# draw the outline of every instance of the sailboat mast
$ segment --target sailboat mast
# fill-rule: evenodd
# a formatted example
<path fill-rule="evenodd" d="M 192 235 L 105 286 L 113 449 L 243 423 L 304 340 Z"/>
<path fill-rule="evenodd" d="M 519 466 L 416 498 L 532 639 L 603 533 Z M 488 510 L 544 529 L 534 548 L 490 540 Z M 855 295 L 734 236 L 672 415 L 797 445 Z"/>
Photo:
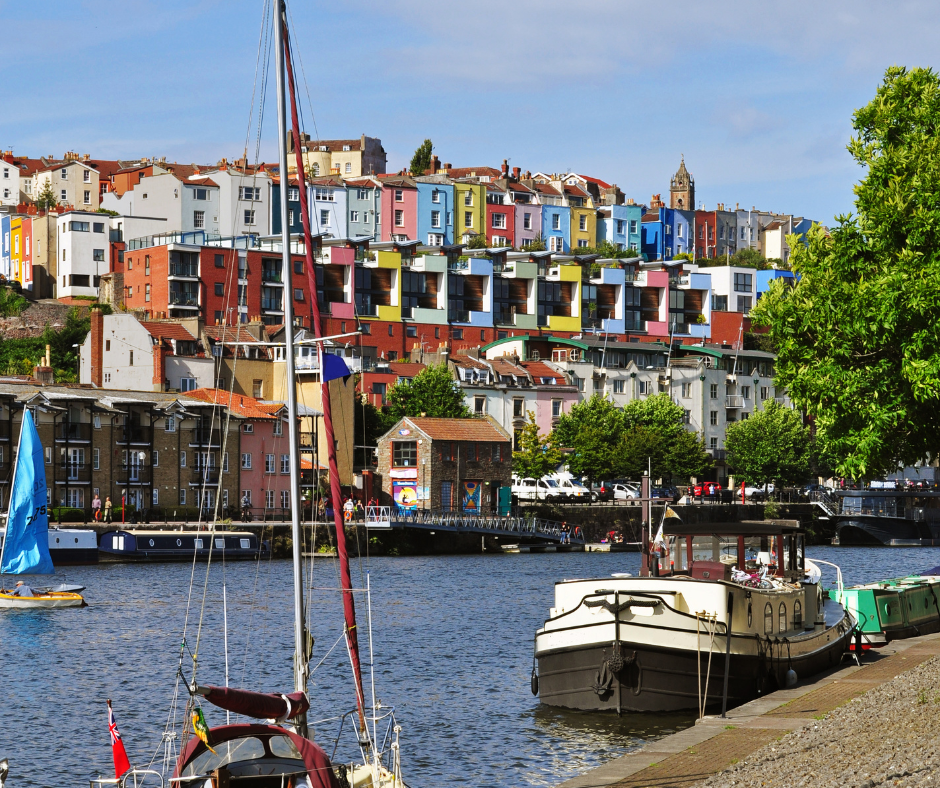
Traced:
<path fill-rule="evenodd" d="M 14 487 L 19 462 L 21 454 L 20 450 L 23 436 L 23 422 L 28 409 L 24 405 L 23 412 L 23 417 L 21 420 L 21 428 L 17 443 L 16 453 L 14 461 L 13 475 L 10 477 L 11 481 L 11 485 L 8 498 L 8 503 L 7 507 L 8 513 L 13 501 Z M 2 574 L 3 558 L 8 540 L 9 534 L 9 515 L 5 527 L 4 539 L 0 545 L 0 577 Z M 3 582 L 0 578 L 0 588 L 3 588 Z"/>
<path fill-rule="evenodd" d="M 295 638 L 294 669 L 294 691 L 306 691 L 306 682 L 302 561 L 300 481 L 300 468 L 297 401 L 296 393 L 292 293 L 292 270 L 290 250 L 290 229 L 288 221 L 288 169 L 285 56 L 284 47 L 284 5 L 282 0 L 275 2 L 274 34 L 275 46 L 279 169 L 280 177 L 280 217 L 282 232 L 282 275 L 284 284 L 283 301 L 286 363 L 287 401 L 289 419 L 288 436 L 290 447 L 291 528 L 293 547 L 294 634 Z M 306 727 L 306 716 L 297 718 L 298 726 Z"/>

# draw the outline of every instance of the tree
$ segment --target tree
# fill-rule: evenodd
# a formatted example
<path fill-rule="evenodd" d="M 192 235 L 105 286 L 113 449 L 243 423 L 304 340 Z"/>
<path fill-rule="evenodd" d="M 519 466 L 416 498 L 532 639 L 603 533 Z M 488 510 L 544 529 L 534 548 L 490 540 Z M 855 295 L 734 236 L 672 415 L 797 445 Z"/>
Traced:
<path fill-rule="evenodd" d="M 540 434 L 535 419 L 534 411 L 529 411 L 527 415 L 528 419 L 520 433 L 518 441 L 519 450 L 513 452 L 513 470 L 516 475 L 524 478 L 529 477 L 537 479 L 556 470 L 562 459 L 561 451 L 557 447 L 553 437 Z"/>
<path fill-rule="evenodd" d="M 768 262 L 757 250 L 750 248 L 744 248 L 739 250 L 731 257 L 730 262 L 731 266 L 746 267 L 750 267 L 758 269 L 765 269 L 769 267 Z"/>
<path fill-rule="evenodd" d="M 616 449 L 624 430 L 623 411 L 612 402 L 594 393 L 590 399 L 575 404 L 568 413 L 563 413 L 553 432 L 553 438 L 558 445 L 573 450 L 567 461 L 569 471 L 577 476 L 588 479 L 592 482 L 605 479 L 615 475 L 618 464 Z"/>
<path fill-rule="evenodd" d="M 58 203 L 50 181 L 46 181 L 43 188 L 36 201 L 37 208 L 48 210 L 55 207 Z"/>
<path fill-rule="evenodd" d="M 409 167 L 409 171 L 414 175 L 423 175 L 431 166 L 433 145 L 431 139 L 425 139 L 423 143 L 417 148 L 411 160 Z"/>
<path fill-rule="evenodd" d="M 617 449 L 618 464 L 616 470 L 618 475 L 630 479 L 637 480 L 649 471 L 652 479 L 661 478 L 668 473 L 665 461 L 665 443 L 662 436 L 657 430 L 635 425 L 623 433 Z"/>
<path fill-rule="evenodd" d="M 685 431 L 684 427 L 685 413 L 684 409 L 672 401 L 668 394 L 663 393 L 628 402 L 623 409 L 625 424 L 630 428 L 639 426 L 657 431 L 664 440 L 672 440 L 681 432 Z"/>
<path fill-rule="evenodd" d="M 694 262 L 694 257 L 691 253 L 687 252 L 682 252 L 677 254 L 673 258 L 673 260 L 677 260 L 688 261 Z"/>
<path fill-rule="evenodd" d="M 671 400 L 668 394 L 664 393 L 629 402 L 624 408 L 624 417 L 628 432 L 623 450 L 624 464 L 633 467 L 645 459 L 635 453 L 642 450 L 647 451 L 652 463 L 653 478 L 668 476 L 678 480 L 702 476 L 712 467 L 712 461 L 705 448 L 703 438 L 698 434 L 685 429 L 686 417 L 685 410 Z"/>
<path fill-rule="evenodd" d="M 423 415 L 430 417 L 445 418 L 469 418 L 471 414 L 464 402 L 462 391 L 458 383 L 454 380 L 445 363 L 437 366 L 428 366 L 411 380 L 394 385 L 388 393 L 388 412 L 393 419 L 393 423 L 404 417 L 415 417 Z"/>
<path fill-rule="evenodd" d="M 488 246 L 488 239 L 484 234 L 480 233 L 471 236 L 468 245 L 467 243 L 467 248 L 472 249 L 486 249 Z"/>
<path fill-rule="evenodd" d="M 540 251 L 546 251 L 546 244 L 541 234 L 539 233 L 529 243 L 522 246 L 521 251 L 533 252 Z"/>
<path fill-rule="evenodd" d="M 786 387 L 793 402 L 813 416 L 821 439 L 838 461 L 838 471 L 843 476 L 869 477 L 940 454 L 940 231 L 940 141 L 936 132 L 940 121 L 940 80 L 932 69 L 890 67 L 873 101 L 854 113 L 849 153 L 867 172 L 854 189 L 857 214 L 837 217 L 837 227 L 830 233 L 815 225 L 804 239 L 788 236 L 791 266 L 799 278 L 788 286 L 776 281 L 758 303 L 751 317 L 768 328 L 777 351 L 776 385 Z"/>
<path fill-rule="evenodd" d="M 686 480 L 692 477 L 701 478 L 713 467 L 713 461 L 705 446 L 704 437 L 699 433 L 683 429 L 666 447 L 665 466 L 669 471 L 673 479 Z"/>
<path fill-rule="evenodd" d="M 811 444 L 809 430 L 803 426 L 801 415 L 796 411 L 778 404 L 774 399 L 767 399 L 762 411 L 756 411 L 749 419 L 727 425 L 725 439 L 728 461 L 735 471 L 735 476 L 751 484 L 763 484 L 767 482 L 786 485 L 794 485 L 804 481 L 809 467 Z"/>

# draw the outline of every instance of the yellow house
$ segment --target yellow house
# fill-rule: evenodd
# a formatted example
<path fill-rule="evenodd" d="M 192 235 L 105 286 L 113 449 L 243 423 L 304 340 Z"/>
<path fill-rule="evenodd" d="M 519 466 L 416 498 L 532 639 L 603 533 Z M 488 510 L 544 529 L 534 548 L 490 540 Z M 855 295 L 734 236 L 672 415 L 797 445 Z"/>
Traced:
<path fill-rule="evenodd" d="M 482 183 L 456 181 L 454 185 L 455 243 L 467 243 L 471 234 L 481 234 L 486 235 L 486 186 Z"/>
<path fill-rule="evenodd" d="M 24 245 L 25 241 L 22 228 L 23 217 L 19 216 L 11 217 L 10 245 L 11 263 L 11 268 L 12 278 L 24 285 L 23 259 L 25 255 Z"/>
<path fill-rule="evenodd" d="M 570 244 L 572 254 L 577 254 L 577 248 L 596 247 L 597 239 L 597 230 L 596 209 L 591 195 L 577 186 L 564 185 L 565 197 L 571 210 L 571 237 Z"/>
<path fill-rule="evenodd" d="M 570 315 L 550 315 L 548 321 L 548 328 L 551 330 L 571 332 L 581 332 L 581 267 L 576 264 L 564 264 L 557 267 L 558 274 L 556 281 L 567 284 L 570 295 Z"/>
<path fill-rule="evenodd" d="M 383 299 L 380 295 L 372 300 L 375 305 L 375 312 L 373 316 L 380 320 L 396 322 L 401 322 L 401 253 L 389 250 L 376 250 L 376 267 L 372 269 L 372 292 L 376 294 L 380 291 L 386 295 Z"/>

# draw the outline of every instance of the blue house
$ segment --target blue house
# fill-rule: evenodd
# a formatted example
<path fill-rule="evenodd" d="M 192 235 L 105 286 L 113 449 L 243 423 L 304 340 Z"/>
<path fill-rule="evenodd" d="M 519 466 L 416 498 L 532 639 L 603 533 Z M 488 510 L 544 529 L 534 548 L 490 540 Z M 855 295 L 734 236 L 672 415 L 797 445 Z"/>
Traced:
<path fill-rule="evenodd" d="M 288 188 L 288 226 L 291 234 L 299 234 L 303 232 L 299 188 L 295 181 L 291 181 Z M 271 185 L 272 191 L 270 203 L 272 212 L 271 223 L 271 231 L 273 235 L 280 235 L 282 231 L 281 222 L 281 190 L 279 184 L 275 183 Z"/>
<path fill-rule="evenodd" d="M 454 186 L 450 179 L 440 176 L 420 176 L 415 179 L 418 191 L 417 200 L 417 240 L 430 246 L 442 246 L 454 243 Z"/>
<path fill-rule="evenodd" d="M 568 206 L 543 204 L 542 211 L 542 237 L 548 251 L 567 254 L 570 250 L 571 228 L 571 211 Z"/>
<path fill-rule="evenodd" d="M 690 227 L 686 218 L 682 218 L 681 222 L 677 220 L 677 211 L 669 208 L 661 207 L 648 211 L 642 218 L 642 252 L 650 261 L 659 260 L 666 261 L 672 259 L 679 251 L 680 244 L 683 252 L 688 250 Z"/>
<path fill-rule="evenodd" d="M 674 217 L 673 222 L 674 255 L 685 253 L 692 253 L 694 248 L 694 241 L 693 234 L 695 226 L 695 211 L 676 209 L 671 211 Z"/>
<path fill-rule="evenodd" d="M 622 249 L 636 249 L 639 254 L 642 248 L 641 225 L 643 207 L 638 205 L 611 205 L 601 207 L 598 212 L 598 241 L 606 240 Z"/>
<path fill-rule="evenodd" d="M 799 278 L 792 271 L 780 269 L 772 269 L 768 270 L 760 270 L 756 271 L 756 298 L 759 299 L 761 295 L 768 291 L 772 282 L 778 279 L 784 279 L 794 283 Z"/>

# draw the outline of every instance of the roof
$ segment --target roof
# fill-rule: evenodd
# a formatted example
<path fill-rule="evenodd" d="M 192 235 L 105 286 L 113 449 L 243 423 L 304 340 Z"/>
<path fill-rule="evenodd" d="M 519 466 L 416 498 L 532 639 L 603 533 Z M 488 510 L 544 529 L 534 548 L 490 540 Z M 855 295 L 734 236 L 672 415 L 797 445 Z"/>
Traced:
<path fill-rule="evenodd" d="M 180 324 L 174 323 L 150 322 L 141 322 L 141 324 L 154 338 L 181 341 L 195 341 L 196 337 L 194 336 Z"/>
<path fill-rule="evenodd" d="M 308 153 L 313 153 L 320 152 L 320 147 L 326 147 L 329 152 L 343 152 L 343 147 L 348 146 L 351 151 L 358 151 L 362 149 L 362 139 L 340 140 L 315 140 L 309 139 L 303 141 Z"/>
<path fill-rule="evenodd" d="M 389 370 L 400 377 L 409 378 L 413 378 L 426 368 L 426 365 L 422 363 L 400 362 L 389 362 Z"/>
<path fill-rule="evenodd" d="M 590 194 L 584 190 L 577 186 L 565 184 L 564 189 L 564 193 L 586 198 L 590 198 Z"/>
<path fill-rule="evenodd" d="M 214 181 L 207 177 L 203 178 L 194 177 L 185 180 L 186 185 L 194 185 L 215 187 L 218 188 L 218 184 Z"/>
<path fill-rule="evenodd" d="M 439 167 L 438 174 L 442 174 L 452 178 L 473 177 L 499 177 L 503 174 L 499 169 L 486 166 L 480 166 L 478 167 L 446 168 Z"/>
<path fill-rule="evenodd" d="M 489 362 L 495 373 L 500 376 L 506 376 L 510 375 L 524 379 L 528 383 L 528 376 L 525 369 L 509 361 L 505 358 L 496 358 Z"/>
<path fill-rule="evenodd" d="M 556 196 L 561 196 L 561 192 L 556 188 L 550 184 L 538 182 L 533 184 L 533 190 L 540 193 L 549 194 Z"/>
<path fill-rule="evenodd" d="M 489 366 L 479 360 L 463 354 L 450 355 L 450 360 L 455 366 L 479 369 L 488 370 Z"/>
<path fill-rule="evenodd" d="M 731 348 L 723 348 L 717 345 L 709 344 L 703 345 L 683 345 L 680 349 L 684 351 L 696 352 L 718 357 L 739 357 L 772 360 L 776 360 L 776 354 L 755 350 L 738 350 Z"/>
<path fill-rule="evenodd" d="M 448 418 L 413 417 L 403 419 L 388 432 L 383 438 L 395 436 L 399 431 L 399 425 L 406 423 L 410 424 L 432 440 L 456 441 L 493 442 L 509 442 L 510 438 L 489 418 L 452 419 Z"/>
<path fill-rule="evenodd" d="M 262 403 L 255 398 L 218 389 L 210 388 L 203 388 L 187 392 L 187 396 L 209 402 L 229 407 L 232 413 L 250 419 L 258 419 L 270 421 L 276 420 L 276 415 L 282 410 L 287 409 L 285 404 Z"/>
<path fill-rule="evenodd" d="M 205 335 L 215 341 L 219 341 L 227 343 L 256 343 L 260 341 L 248 330 L 240 326 L 236 327 L 224 326 L 206 326 L 204 329 Z"/>
<path fill-rule="evenodd" d="M 647 223 L 660 221 L 660 215 L 658 211 L 651 211 L 643 214 L 641 218 L 641 222 L 645 222 Z"/>
<path fill-rule="evenodd" d="M 532 377 L 535 383 L 541 383 L 543 379 L 548 378 L 552 379 L 558 385 L 566 385 L 568 381 L 563 374 L 554 370 L 542 361 L 520 361 L 519 366 L 526 370 Z"/>
<path fill-rule="evenodd" d="M 578 174 L 578 177 L 587 182 L 595 184 L 601 188 L 606 189 L 612 188 L 611 185 L 600 179 L 588 176 L 582 174 Z"/>

